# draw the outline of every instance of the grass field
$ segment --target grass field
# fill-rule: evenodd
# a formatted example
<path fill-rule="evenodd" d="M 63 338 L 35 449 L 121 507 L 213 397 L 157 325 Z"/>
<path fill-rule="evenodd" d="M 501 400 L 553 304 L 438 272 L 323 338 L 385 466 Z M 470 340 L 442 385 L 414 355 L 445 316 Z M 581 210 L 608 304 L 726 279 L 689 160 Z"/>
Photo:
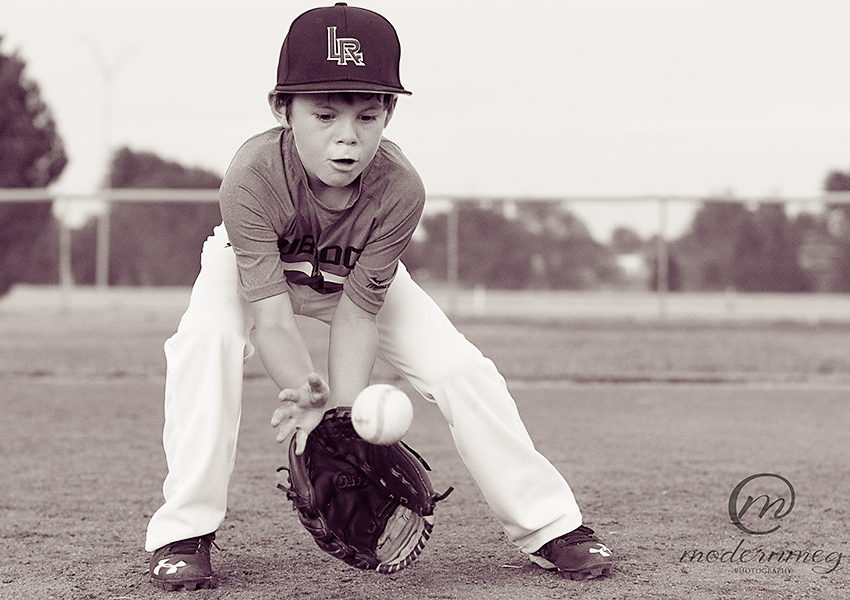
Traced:
<path fill-rule="evenodd" d="M 436 531 L 419 562 L 393 577 L 358 571 L 320 552 L 275 487 L 275 469 L 284 459 L 268 425 L 276 394 L 256 361 L 248 363 L 241 439 L 228 516 L 216 539 L 223 550 L 213 552 L 218 588 L 171 597 L 258 599 L 277 597 L 417 600 L 428 599 L 671 598 L 713 599 L 850 598 L 850 484 L 848 438 L 850 427 L 850 325 L 847 321 L 689 320 L 666 322 L 592 318 L 521 321 L 513 317 L 460 317 L 457 326 L 503 369 L 536 445 L 569 479 L 587 521 L 614 551 L 619 565 L 610 578 L 579 583 L 563 580 L 530 565 L 506 540 L 458 458 L 438 410 L 423 401 L 415 401 L 416 419 L 407 439 L 430 461 L 436 488 L 454 485 L 457 491 L 438 507 Z M 0 598 L 143 599 L 163 596 L 147 582 L 147 555 L 142 548 L 147 519 L 161 502 L 160 485 L 166 469 L 160 442 L 164 364 L 161 345 L 175 328 L 185 299 L 141 294 L 128 298 L 111 295 L 61 311 L 54 297 L 0 300 L 0 398 L 2 403 L 0 533 L 5 551 L 0 558 Z M 727 507 L 733 487 L 746 476 L 764 472 L 781 474 L 794 484 L 796 504 L 775 534 L 754 536 L 732 526 Z M 741 543 L 739 550 L 794 551 L 801 560 L 739 563 L 691 560 L 694 551 L 730 555 Z M 397 381 L 386 365 L 377 366 L 375 379 Z M 322 340 L 323 329 L 305 324 L 313 339 Z"/>

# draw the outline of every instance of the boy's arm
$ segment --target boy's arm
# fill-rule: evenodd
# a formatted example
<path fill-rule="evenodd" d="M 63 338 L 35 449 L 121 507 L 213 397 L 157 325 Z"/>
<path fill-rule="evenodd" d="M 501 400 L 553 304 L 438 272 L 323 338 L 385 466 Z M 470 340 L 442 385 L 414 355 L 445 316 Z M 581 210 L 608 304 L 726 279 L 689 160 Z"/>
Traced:
<path fill-rule="evenodd" d="M 268 374 L 281 390 L 279 397 L 282 403 L 274 412 L 271 422 L 273 427 L 280 427 L 276 438 L 280 442 L 286 440 L 291 434 L 296 433 L 296 452 L 300 454 L 303 450 L 307 435 L 318 425 L 327 409 L 329 387 L 314 370 L 309 353 L 303 341 L 288 295 L 279 294 L 268 298 L 252 302 L 250 307 L 254 322 L 253 340 L 259 356 Z"/>
<path fill-rule="evenodd" d="M 287 294 L 279 294 L 249 304 L 254 321 L 253 341 L 263 365 L 271 378 L 280 389 L 293 388 L 306 381 L 307 375 L 313 371 L 312 361 L 304 343 Z"/>
<path fill-rule="evenodd" d="M 328 354 L 329 379 L 331 386 L 331 401 L 334 406 L 350 406 L 359 392 L 369 384 L 378 346 L 378 335 L 376 325 L 376 315 L 369 313 L 358 306 L 343 292 L 331 323 Z"/>

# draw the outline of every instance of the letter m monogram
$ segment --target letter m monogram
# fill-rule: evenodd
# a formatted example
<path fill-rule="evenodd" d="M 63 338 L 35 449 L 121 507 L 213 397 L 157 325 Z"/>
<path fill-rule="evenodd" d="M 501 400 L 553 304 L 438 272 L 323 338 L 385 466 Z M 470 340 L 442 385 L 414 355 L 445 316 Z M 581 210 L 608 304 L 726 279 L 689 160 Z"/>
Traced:
<path fill-rule="evenodd" d="M 359 40 L 355 38 L 337 38 L 337 26 L 327 27 L 328 35 L 328 52 L 327 61 L 334 61 L 341 66 L 347 65 L 350 62 L 357 66 L 365 66 Z"/>
<path fill-rule="evenodd" d="M 775 518 L 784 518 L 790 512 L 790 508 L 783 514 L 786 503 L 785 499 L 781 498 L 771 501 L 770 497 L 764 494 L 756 497 L 748 496 L 746 501 L 739 514 L 742 515 L 759 499 L 764 499 L 764 505 L 760 511 L 759 518 L 763 518 L 770 508 L 771 508 L 775 505 L 779 504 L 774 513 Z"/>

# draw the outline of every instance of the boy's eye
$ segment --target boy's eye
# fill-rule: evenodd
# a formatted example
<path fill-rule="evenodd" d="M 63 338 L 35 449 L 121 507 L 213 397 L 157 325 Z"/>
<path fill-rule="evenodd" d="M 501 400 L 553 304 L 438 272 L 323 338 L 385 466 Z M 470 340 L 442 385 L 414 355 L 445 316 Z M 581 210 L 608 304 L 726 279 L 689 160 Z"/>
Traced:
<path fill-rule="evenodd" d="M 326 122 L 330 121 L 333 119 L 333 115 L 328 113 L 317 113 L 315 116 L 319 121 Z"/>
<path fill-rule="evenodd" d="M 378 119 L 376 115 L 361 115 L 360 118 L 361 121 L 369 123 L 373 122 Z"/>

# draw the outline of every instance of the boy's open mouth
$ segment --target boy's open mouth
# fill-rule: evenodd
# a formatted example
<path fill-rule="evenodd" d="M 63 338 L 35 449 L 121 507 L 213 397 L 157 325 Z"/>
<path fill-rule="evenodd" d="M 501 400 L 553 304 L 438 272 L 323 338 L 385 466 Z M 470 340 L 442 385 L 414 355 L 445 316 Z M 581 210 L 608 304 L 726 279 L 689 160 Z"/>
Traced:
<path fill-rule="evenodd" d="M 348 158 L 344 158 L 340 159 L 333 159 L 333 162 L 338 163 L 336 164 L 350 165 L 354 164 L 356 162 L 354 159 Z"/>

